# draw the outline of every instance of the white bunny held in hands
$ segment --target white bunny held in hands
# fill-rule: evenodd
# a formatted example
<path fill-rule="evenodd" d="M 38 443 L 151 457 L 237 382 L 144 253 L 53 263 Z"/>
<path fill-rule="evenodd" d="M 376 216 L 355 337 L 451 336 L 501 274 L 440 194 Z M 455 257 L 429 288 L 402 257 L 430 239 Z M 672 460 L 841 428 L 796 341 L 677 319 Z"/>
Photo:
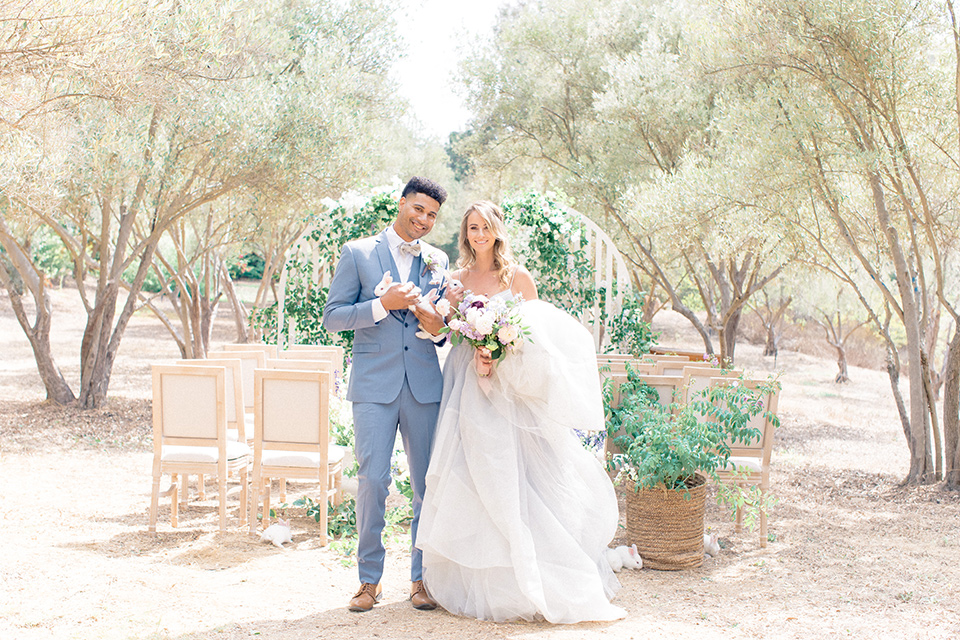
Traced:
<path fill-rule="evenodd" d="M 415 306 L 418 306 L 425 311 L 432 312 L 431 302 L 435 302 L 439 297 L 439 290 L 435 288 L 429 291 L 426 295 L 420 295 L 416 304 L 409 307 L 412 312 Z M 392 287 L 402 285 L 398 282 L 394 282 L 390 273 L 385 271 L 381 280 L 375 288 L 374 293 L 377 297 L 381 297 Z M 430 333 L 424 331 L 421 324 L 420 329 L 416 334 L 417 337 L 423 339 L 431 339 Z M 419 295 L 420 291 L 419 287 L 414 286 L 413 291 Z"/>

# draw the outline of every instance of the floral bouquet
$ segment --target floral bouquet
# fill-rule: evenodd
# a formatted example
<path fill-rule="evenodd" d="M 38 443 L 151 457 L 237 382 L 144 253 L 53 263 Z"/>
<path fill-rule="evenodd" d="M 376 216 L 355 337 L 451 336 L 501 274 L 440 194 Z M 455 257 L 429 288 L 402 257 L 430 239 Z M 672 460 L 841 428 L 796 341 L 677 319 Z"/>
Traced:
<path fill-rule="evenodd" d="M 475 347 L 479 353 L 495 361 L 522 347 L 525 335 L 529 335 L 529 329 L 523 325 L 518 306 L 524 300 L 519 295 L 512 300 L 508 300 L 467 293 L 457 307 L 443 332 L 448 332 L 454 344 L 465 341 Z M 492 362 L 485 362 L 477 360 L 477 373 L 483 377 L 490 375 L 492 368 Z M 443 314 L 448 310 L 449 301 L 442 299 L 437 306 L 437 311 Z"/>

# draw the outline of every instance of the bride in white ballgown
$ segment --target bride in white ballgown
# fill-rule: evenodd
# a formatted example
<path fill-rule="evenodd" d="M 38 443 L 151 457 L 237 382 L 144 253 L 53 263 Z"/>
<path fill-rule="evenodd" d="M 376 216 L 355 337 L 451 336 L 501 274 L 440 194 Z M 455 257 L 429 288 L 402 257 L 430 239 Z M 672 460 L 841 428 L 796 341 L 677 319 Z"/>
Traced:
<path fill-rule="evenodd" d="M 538 298 L 531 274 L 510 260 L 502 214 L 494 203 L 477 202 L 465 214 L 460 227 L 460 271 L 453 275 L 464 287 L 451 292 L 454 298 L 462 297 L 462 291 L 511 298 L 522 294 L 520 310 L 530 333 L 522 348 L 497 361 L 488 378 L 477 375 L 491 366 L 466 341 L 450 350 L 444 369 L 444 389 L 416 542 L 423 553 L 424 582 L 429 593 L 449 612 L 487 620 L 542 619 L 555 623 L 614 620 L 625 616 L 624 610 L 609 603 L 619 585 L 603 553 L 616 531 L 619 513 L 613 487 L 599 460 L 583 448 L 571 429 L 602 430 L 604 421 L 596 361 L 591 335 L 575 319 Z"/>

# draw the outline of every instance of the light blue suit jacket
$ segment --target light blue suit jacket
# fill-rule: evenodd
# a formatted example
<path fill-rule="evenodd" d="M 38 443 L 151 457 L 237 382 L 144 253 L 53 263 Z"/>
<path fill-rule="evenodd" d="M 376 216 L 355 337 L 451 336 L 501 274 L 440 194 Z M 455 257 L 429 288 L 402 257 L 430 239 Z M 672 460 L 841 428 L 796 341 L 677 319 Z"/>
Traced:
<path fill-rule="evenodd" d="M 344 246 L 330 286 L 322 322 L 325 329 L 332 332 L 355 330 L 352 365 L 346 399 L 352 402 L 389 403 L 398 397 L 405 375 L 413 395 L 419 403 L 439 402 L 442 394 L 442 376 L 437 357 L 436 346 L 431 340 L 417 338 L 418 322 L 414 314 L 408 311 L 392 311 L 377 324 L 373 319 L 374 289 L 387 271 L 391 272 L 394 281 L 401 281 L 390 251 L 388 241 L 384 233 L 350 242 Z M 424 267 L 423 256 L 429 253 L 444 270 L 448 267 L 447 255 L 421 240 L 421 257 L 414 258 L 409 277 L 425 293 L 437 285 L 429 284 L 434 274 Z"/>

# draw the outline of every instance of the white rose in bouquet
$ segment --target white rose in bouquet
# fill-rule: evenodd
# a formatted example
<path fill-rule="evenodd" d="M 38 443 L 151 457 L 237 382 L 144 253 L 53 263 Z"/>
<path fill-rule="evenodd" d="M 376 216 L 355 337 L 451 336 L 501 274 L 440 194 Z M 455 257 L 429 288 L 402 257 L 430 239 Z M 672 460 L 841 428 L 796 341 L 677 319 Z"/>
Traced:
<path fill-rule="evenodd" d="M 507 325 L 499 329 L 497 333 L 497 337 L 502 344 L 507 345 L 514 343 L 519 338 L 519 331 L 517 326 L 513 325 Z"/>
<path fill-rule="evenodd" d="M 491 313 L 482 313 L 476 320 L 474 324 L 479 334 L 486 336 L 490 335 L 493 331 L 495 316 Z"/>
<path fill-rule="evenodd" d="M 447 316 L 450 312 L 451 308 L 450 302 L 445 298 L 441 298 L 436 304 L 435 306 L 438 313 L 443 316 Z"/>

